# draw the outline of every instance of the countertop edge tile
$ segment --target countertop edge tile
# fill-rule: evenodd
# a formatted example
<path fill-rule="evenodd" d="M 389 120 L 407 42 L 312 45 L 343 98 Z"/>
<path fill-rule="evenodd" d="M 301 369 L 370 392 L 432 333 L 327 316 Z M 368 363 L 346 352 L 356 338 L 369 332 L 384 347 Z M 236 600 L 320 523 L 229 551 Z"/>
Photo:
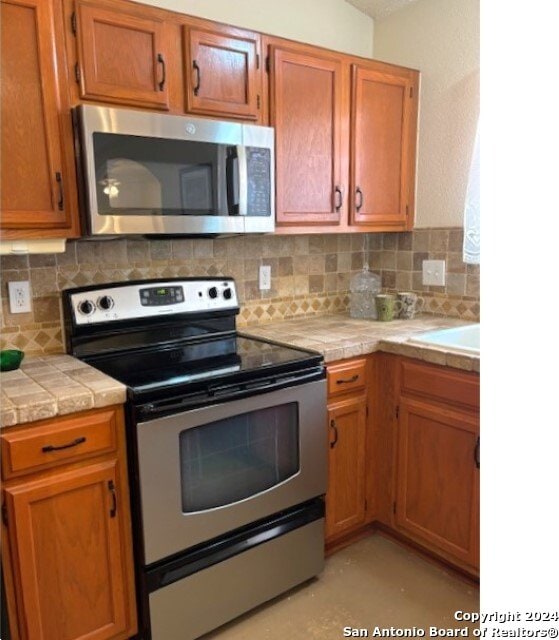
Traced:
<path fill-rule="evenodd" d="M 66 415 L 126 402 L 126 386 L 78 359 L 65 354 L 55 354 L 27 358 L 19 370 L 0 373 L 0 387 L 9 382 L 6 392 L 13 387 L 15 380 L 21 392 L 14 395 L 14 390 L 7 393 L 1 392 L 0 428 L 4 428 L 54 417 L 58 415 Z M 55 377 L 57 384 L 52 384 Z"/>

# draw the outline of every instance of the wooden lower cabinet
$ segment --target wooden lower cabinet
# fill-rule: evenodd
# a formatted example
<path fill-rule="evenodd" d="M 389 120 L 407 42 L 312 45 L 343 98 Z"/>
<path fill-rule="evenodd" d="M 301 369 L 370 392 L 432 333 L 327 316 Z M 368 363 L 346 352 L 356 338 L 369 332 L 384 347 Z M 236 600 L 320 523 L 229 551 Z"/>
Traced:
<path fill-rule="evenodd" d="M 480 463 L 479 374 L 389 354 L 377 354 L 373 395 L 376 399 L 371 420 L 375 490 L 375 519 L 381 526 L 433 555 L 473 576 L 479 575 L 479 485 Z"/>
<path fill-rule="evenodd" d="M 479 573 L 479 375 L 391 354 L 378 353 L 328 364 L 329 477 L 326 501 L 326 545 L 328 550 L 336 549 L 377 526 L 473 576 Z"/>
<path fill-rule="evenodd" d="M 326 537 L 327 541 L 347 532 L 363 524 L 365 520 L 365 449 L 366 427 L 366 397 L 362 395 L 329 404 L 328 415 L 330 436 L 329 453 L 329 478 L 326 505 Z"/>
<path fill-rule="evenodd" d="M 31 473 L 3 483 L 3 535 L 2 554 L 7 586 L 12 637 L 25 640 L 124 640 L 137 632 L 133 580 L 131 531 L 123 436 L 122 407 L 87 412 L 117 423 L 117 441 L 112 452 L 85 460 L 68 464 L 62 457 L 59 465 L 47 471 Z M 6 449 L 8 440 L 21 434 L 24 429 L 44 434 L 46 425 L 52 424 L 51 433 L 41 440 L 29 439 L 29 446 L 44 446 L 56 433 L 56 423 L 65 428 L 74 420 L 79 424 L 85 414 L 77 414 L 77 418 L 67 417 L 15 428 L 2 433 L 2 448 Z M 43 455 L 57 456 L 57 450 Z"/>
<path fill-rule="evenodd" d="M 474 413 L 450 408 L 433 402 L 403 397 L 399 406 L 398 460 L 397 470 L 395 523 L 397 528 L 460 562 L 473 567 L 479 567 L 479 419 Z"/>
<path fill-rule="evenodd" d="M 368 438 L 368 386 L 372 356 L 345 360 L 328 365 L 328 420 L 329 442 L 329 476 L 326 500 L 326 542 L 327 548 L 339 547 L 352 539 L 353 535 L 359 533 L 370 520 L 370 513 L 367 507 L 369 492 L 367 486 L 368 478 L 367 467 L 370 454 Z"/>

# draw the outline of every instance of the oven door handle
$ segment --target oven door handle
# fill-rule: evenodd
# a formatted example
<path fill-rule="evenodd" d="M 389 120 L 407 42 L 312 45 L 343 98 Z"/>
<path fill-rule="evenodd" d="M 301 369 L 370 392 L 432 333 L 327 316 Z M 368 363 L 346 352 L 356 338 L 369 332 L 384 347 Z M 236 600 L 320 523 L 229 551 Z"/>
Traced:
<path fill-rule="evenodd" d="M 211 389 L 205 394 L 200 394 L 190 400 L 186 398 L 175 402 L 165 401 L 144 404 L 137 407 L 140 415 L 147 416 L 151 419 L 160 413 L 177 413 L 200 407 L 201 405 L 210 404 L 217 398 L 220 402 L 258 395 L 263 392 L 271 392 L 289 386 L 324 379 L 324 370 L 315 370 L 302 374 L 278 376 L 261 380 L 233 385 L 225 385 Z"/>

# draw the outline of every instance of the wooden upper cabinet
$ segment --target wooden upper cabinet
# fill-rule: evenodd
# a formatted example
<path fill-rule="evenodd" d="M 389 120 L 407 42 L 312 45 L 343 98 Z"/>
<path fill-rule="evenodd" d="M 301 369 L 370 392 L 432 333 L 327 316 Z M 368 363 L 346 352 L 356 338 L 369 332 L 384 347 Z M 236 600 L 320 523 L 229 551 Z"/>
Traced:
<path fill-rule="evenodd" d="M 126 11 L 100 6 L 94 2 L 81 1 L 76 4 L 80 92 L 81 97 L 90 100 L 103 101 L 164 109 L 169 108 L 168 74 L 168 43 L 165 37 L 165 24 L 163 20 L 143 15 L 141 6 L 131 9 L 130 5 L 126 5 Z"/>
<path fill-rule="evenodd" d="M 413 221 L 415 174 L 415 158 L 417 106 L 417 74 L 406 69 L 391 71 L 379 64 L 378 69 L 352 64 L 351 148 L 350 219 L 350 224 L 400 229 L 411 228 Z"/>
<path fill-rule="evenodd" d="M 3 230 L 19 230 L 21 237 L 32 237 L 34 232 L 45 237 L 75 235 L 75 228 L 67 198 L 70 181 L 75 179 L 72 173 L 73 165 L 64 128 L 60 91 L 66 89 L 64 73 L 57 74 L 58 61 L 55 40 L 60 15 L 55 17 L 52 1 L 48 0 L 2 0 L 0 7 L 1 39 L 1 154 L 1 202 L 2 218 L 1 225 Z M 7 237 L 18 237 L 18 232 L 8 231 Z M 69 113 L 66 124 L 70 127 Z"/>
<path fill-rule="evenodd" d="M 340 58 L 310 54 L 306 52 L 272 46 L 270 51 L 271 61 L 270 96 L 270 120 L 276 131 L 276 219 L 279 225 L 302 224 L 337 225 L 345 213 L 344 185 L 342 179 L 342 155 L 346 152 L 342 143 L 342 63 Z"/>
<path fill-rule="evenodd" d="M 185 26 L 183 39 L 186 70 L 185 74 L 186 110 L 193 113 L 236 117 L 256 120 L 260 119 L 261 98 L 260 65 L 260 38 L 258 34 L 237 30 L 227 33 Z"/>
<path fill-rule="evenodd" d="M 133 629 L 129 621 L 135 617 L 129 609 L 125 558 L 130 551 L 122 546 L 126 538 L 119 510 L 122 506 L 116 459 L 93 464 L 56 475 L 12 485 L 4 490 L 9 526 L 9 540 L 20 587 L 18 591 L 18 606 L 25 626 L 20 629 L 22 640 L 111 640 L 128 638 Z"/>
<path fill-rule="evenodd" d="M 474 413 L 447 408 L 438 404 L 409 398 L 401 398 L 400 405 L 397 483 L 396 524 L 399 529 L 443 552 L 462 563 L 475 567 L 479 567 L 479 416 Z"/>

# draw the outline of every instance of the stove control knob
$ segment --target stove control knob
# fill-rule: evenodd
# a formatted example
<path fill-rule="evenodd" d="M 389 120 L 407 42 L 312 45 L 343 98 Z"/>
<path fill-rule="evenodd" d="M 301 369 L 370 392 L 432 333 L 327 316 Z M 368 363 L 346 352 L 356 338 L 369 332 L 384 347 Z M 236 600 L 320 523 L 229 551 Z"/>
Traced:
<path fill-rule="evenodd" d="M 225 288 L 223 292 L 223 296 L 226 300 L 230 300 L 232 297 L 232 292 L 230 288 Z"/>
<path fill-rule="evenodd" d="M 97 301 L 97 306 L 102 310 L 107 311 L 114 307 L 114 301 L 112 297 L 107 295 L 103 296 L 101 296 Z"/>
<path fill-rule="evenodd" d="M 210 299 L 216 299 L 218 295 L 218 291 L 216 287 L 211 287 L 208 291 L 208 295 Z"/>
<path fill-rule="evenodd" d="M 95 306 L 93 302 L 89 300 L 82 300 L 78 305 L 78 310 L 80 314 L 87 316 L 91 315 L 95 310 Z"/>

